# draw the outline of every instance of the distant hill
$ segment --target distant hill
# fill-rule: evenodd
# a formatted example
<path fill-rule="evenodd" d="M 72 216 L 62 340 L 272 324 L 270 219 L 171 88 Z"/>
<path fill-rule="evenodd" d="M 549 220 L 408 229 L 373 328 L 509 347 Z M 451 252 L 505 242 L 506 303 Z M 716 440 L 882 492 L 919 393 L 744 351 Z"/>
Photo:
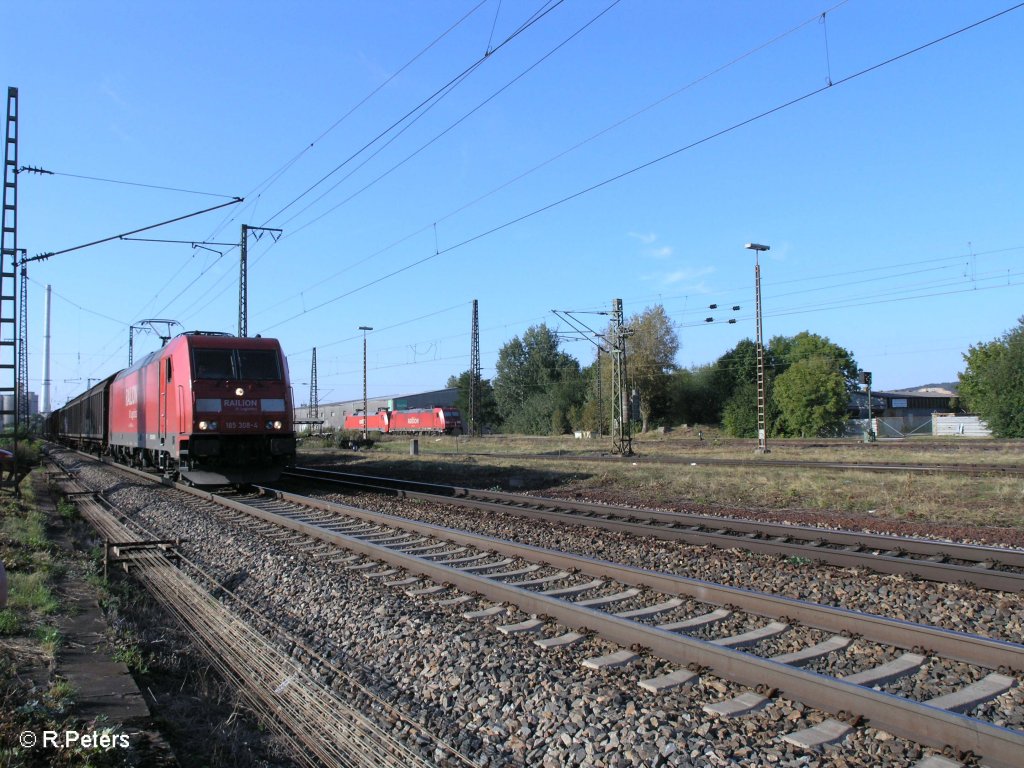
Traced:
<path fill-rule="evenodd" d="M 902 388 L 890 391 L 910 394 L 915 393 L 924 395 L 926 394 L 946 396 L 956 396 L 958 393 L 959 381 L 951 382 L 933 383 L 906 388 Z"/>

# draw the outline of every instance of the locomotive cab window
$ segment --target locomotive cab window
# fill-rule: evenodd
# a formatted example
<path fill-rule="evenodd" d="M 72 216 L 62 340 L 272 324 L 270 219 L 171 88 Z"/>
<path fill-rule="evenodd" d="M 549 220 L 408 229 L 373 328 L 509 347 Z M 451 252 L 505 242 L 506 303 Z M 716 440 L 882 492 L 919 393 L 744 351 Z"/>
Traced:
<path fill-rule="evenodd" d="M 221 349 L 204 349 L 194 348 L 193 353 L 193 365 L 196 378 L 203 379 L 232 379 L 237 378 L 234 373 L 233 355 L 231 350 Z"/>
<path fill-rule="evenodd" d="M 281 372 L 277 350 L 238 350 L 239 378 L 251 380 L 281 380 Z"/>

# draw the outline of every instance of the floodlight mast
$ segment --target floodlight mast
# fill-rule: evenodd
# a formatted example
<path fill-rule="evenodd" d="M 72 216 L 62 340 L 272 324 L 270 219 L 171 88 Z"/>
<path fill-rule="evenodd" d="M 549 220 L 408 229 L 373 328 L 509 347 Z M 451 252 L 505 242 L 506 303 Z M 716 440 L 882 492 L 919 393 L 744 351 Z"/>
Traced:
<path fill-rule="evenodd" d="M 759 259 L 760 252 L 770 251 L 770 246 L 756 243 L 746 243 L 744 248 L 755 251 L 755 298 L 756 330 L 757 382 L 757 400 L 758 414 L 757 418 L 758 444 L 755 452 L 761 454 L 770 452 L 767 443 L 766 404 L 766 387 L 763 340 L 761 292 L 761 285 Z"/>
<path fill-rule="evenodd" d="M 366 332 L 374 330 L 368 326 L 359 326 L 359 330 L 363 331 L 363 425 L 362 438 L 364 442 L 368 439 L 367 387 L 367 345 Z"/>

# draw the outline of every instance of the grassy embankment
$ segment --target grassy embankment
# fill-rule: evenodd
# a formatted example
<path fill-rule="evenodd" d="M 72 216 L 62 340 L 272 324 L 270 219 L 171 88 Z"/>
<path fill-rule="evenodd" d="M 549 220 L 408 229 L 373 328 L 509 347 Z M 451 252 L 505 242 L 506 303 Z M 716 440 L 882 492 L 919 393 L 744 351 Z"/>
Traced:
<path fill-rule="evenodd" d="M 0 495 L 0 556 L 7 570 L 9 591 L 8 606 L 0 611 L 0 765 L 81 765 L 108 765 L 99 752 L 87 756 L 77 750 L 23 750 L 18 747 L 20 734 L 26 730 L 38 735 L 45 730 L 63 731 L 69 728 L 82 728 L 70 714 L 75 694 L 73 687 L 56 673 L 58 652 L 63 642 L 57 620 L 68 611 L 60 595 L 60 585 L 77 562 L 53 544 L 49 534 L 58 520 L 50 519 L 37 507 L 30 481 L 22 482 L 22 499 L 18 500 L 7 490 Z M 72 505 L 61 504 L 59 514 L 67 521 L 76 514 Z M 103 730 L 103 723 L 90 723 L 89 730 Z"/>

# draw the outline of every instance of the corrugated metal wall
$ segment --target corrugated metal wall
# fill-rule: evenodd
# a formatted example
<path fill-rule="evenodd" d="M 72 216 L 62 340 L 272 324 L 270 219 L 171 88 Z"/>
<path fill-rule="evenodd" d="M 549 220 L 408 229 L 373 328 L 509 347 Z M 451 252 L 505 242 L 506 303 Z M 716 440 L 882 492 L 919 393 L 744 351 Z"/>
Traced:
<path fill-rule="evenodd" d="M 977 416 L 962 416 L 947 414 L 932 414 L 932 431 L 935 436 L 986 437 L 991 437 L 992 434 L 986 423 Z"/>

